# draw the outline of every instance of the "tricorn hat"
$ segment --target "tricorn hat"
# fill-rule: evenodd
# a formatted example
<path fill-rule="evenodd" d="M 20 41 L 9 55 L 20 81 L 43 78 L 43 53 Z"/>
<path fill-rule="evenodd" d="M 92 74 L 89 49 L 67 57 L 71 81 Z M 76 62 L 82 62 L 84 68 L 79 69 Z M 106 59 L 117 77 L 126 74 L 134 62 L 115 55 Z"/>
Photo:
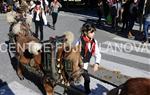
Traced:
<path fill-rule="evenodd" d="M 37 0 L 35 3 L 37 5 L 41 5 L 41 2 Z"/>

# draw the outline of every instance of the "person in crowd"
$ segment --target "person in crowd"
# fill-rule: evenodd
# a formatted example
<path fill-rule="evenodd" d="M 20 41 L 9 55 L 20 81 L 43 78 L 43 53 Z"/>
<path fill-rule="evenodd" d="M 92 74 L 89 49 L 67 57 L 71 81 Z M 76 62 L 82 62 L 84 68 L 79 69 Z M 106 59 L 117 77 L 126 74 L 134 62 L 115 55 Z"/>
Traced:
<path fill-rule="evenodd" d="M 41 2 L 41 6 L 45 11 L 46 13 L 48 10 L 48 6 L 49 4 L 47 0 L 38 0 Z"/>
<path fill-rule="evenodd" d="M 113 27 L 116 31 L 118 25 L 117 25 L 120 17 L 121 7 L 121 1 L 119 0 L 114 0 L 114 1 L 111 7 L 111 11 L 112 23 L 112 29 Z"/>
<path fill-rule="evenodd" d="M 132 38 L 130 39 L 134 39 L 134 36 L 132 34 L 132 32 L 131 32 L 135 22 L 137 20 L 138 14 L 138 0 L 133 0 L 131 4 L 130 3 L 129 12 L 130 17 L 129 15 L 129 20 L 127 28 L 127 34 L 129 39 Z"/>
<path fill-rule="evenodd" d="M 150 29 L 150 13 L 148 13 L 145 17 L 144 24 L 144 28 L 143 26 L 144 30 L 143 28 L 145 37 L 145 42 L 148 43 L 149 41 L 148 37 L 150 36 L 149 32 L 148 32 Z"/>
<path fill-rule="evenodd" d="M 55 25 L 57 21 L 59 9 L 60 8 L 63 6 L 56 0 L 53 0 L 50 5 L 50 8 L 52 12 L 51 16 L 52 14 L 52 21 L 53 19 L 52 25 L 53 23 L 53 28 L 55 31 Z"/>
<path fill-rule="evenodd" d="M 20 3 L 19 0 L 15 0 L 13 6 L 13 10 L 16 11 L 18 7 L 19 8 L 20 7 Z"/>
<path fill-rule="evenodd" d="M 3 2 L 2 8 L 2 12 L 5 13 L 6 13 L 8 9 L 7 10 L 7 6 L 8 6 L 6 2 Z"/>
<path fill-rule="evenodd" d="M 0 1 L 0 13 L 2 13 L 3 2 L 5 1 L 1 0 Z"/>
<path fill-rule="evenodd" d="M 40 4 L 42 9 L 44 9 L 45 13 L 49 10 L 48 9 L 49 4 L 47 0 L 36 0 L 41 2 L 41 4 Z M 34 1 L 31 0 L 29 5 L 30 9 L 29 11 L 31 12 L 34 8 L 36 5 L 34 2 Z"/>
<path fill-rule="evenodd" d="M 41 6 L 41 2 L 39 0 L 38 2 L 37 0 L 36 5 L 33 10 L 33 21 L 35 24 L 35 37 L 39 38 L 38 37 L 38 32 L 40 28 L 40 40 L 43 40 L 43 25 L 47 25 L 47 22 L 44 10 Z"/>
<path fill-rule="evenodd" d="M 97 6 L 98 4 L 97 10 L 98 18 L 99 18 L 97 23 L 100 24 L 101 24 L 101 19 L 103 15 L 103 1 L 102 0 L 98 0 Z"/>
<path fill-rule="evenodd" d="M 84 79 L 84 87 L 85 91 L 87 94 L 91 93 L 90 86 L 90 78 L 88 74 L 88 71 L 87 71 L 90 60 L 93 55 L 95 58 L 94 71 L 94 72 L 97 71 L 101 60 L 101 56 L 97 41 L 94 37 L 96 29 L 94 25 L 95 24 L 89 23 L 85 23 L 81 28 L 81 35 L 79 39 L 76 44 L 77 45 L 81 45 L 81 54 L 83 62 L 83 66 L 84 72 L 82 75 Z"/>
<path fill-rule="evenodd" d="M 108 17 L 110 13 L 110 9 L 109 5 L 108 0 L 103 0 L 103 10 L 105 19 L 107 20 L 107 16 Z"/>
<path fill-rule="evenodd" d="M 129 12 L 129 7 L 131 3 L 130 0 L 129 0 L 122 5 L 122 17 L 121 15 L 123 25 L 121 31 L 122 32 L 124 33 L 124 31 L 127 27 L 128 26 Z"/>
<path fill-rule="evenodd" d="M 8 11 L 12 11 L 13 9 L 13 5 L 14 1 L 12 0 L 6 0 L 7 6 L 8 4 L 7 9 Z"/>

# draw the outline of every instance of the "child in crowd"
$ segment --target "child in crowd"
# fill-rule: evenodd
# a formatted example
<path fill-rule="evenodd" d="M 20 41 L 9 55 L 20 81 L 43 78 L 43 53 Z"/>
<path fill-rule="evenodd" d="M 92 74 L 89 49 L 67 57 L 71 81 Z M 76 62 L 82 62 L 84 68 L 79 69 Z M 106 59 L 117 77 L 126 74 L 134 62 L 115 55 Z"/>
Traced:
<path fill-rule="evenodd" d="M 87 71 L 90 60 L 93 55 L 95 57 L 94 72 L 97 71 L 101 60 L 101 56 L 97 41 L 94 37 L 96 29 L 94 25 L 95 24 L 89 23 L 85 23 L 81 28 L 81 34 L 80 38 L 77 42 L 76 45 L 81 45 L 81 54 L 83 62 L 84 73 L 82 75 L 84 79 L 84 87 L 85 91 L 87 94 L 91 93 L 90 86 L 90 78 L 88 74 L 88 71 Z"/>

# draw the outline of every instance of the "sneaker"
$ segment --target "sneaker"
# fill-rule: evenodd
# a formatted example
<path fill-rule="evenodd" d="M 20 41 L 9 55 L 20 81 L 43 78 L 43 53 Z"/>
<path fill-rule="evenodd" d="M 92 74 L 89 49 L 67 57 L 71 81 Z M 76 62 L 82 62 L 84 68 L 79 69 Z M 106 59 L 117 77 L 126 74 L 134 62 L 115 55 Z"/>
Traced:
<path fill-rule="evenodd" d="M 128 36 L 128 39 L 134 40 L 135 38 L 135 36 Z"/>
<path fill-rule="evenodd" d="M 149 42 L 147 39 L 144 43 L 143 41 L 143 44 L 148 44 Z"/>

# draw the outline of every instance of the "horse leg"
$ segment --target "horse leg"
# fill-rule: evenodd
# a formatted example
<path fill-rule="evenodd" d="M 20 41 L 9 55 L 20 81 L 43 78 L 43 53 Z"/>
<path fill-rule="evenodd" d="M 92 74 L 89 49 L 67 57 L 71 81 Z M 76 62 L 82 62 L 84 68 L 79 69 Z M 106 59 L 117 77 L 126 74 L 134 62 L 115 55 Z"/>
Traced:
<path fill-rule="evenodd" d="M 44 95 L 54 95 L 54 89 L 55 85 L 54 81 L 51 80 L 50 77 L 49 77 L 45 75 L 42 80 L 43 82 L 42 83 L 45 91 Z"/>
<path fill-rule="evenodd" d="M 63 95 L 67 95 L 67 93 L 68 89 L 66 88 L 64 88 L 64 90 Z"/>
<path fill-rule="evenodd" d="M 43 86 L 44 84 L 44 90 L 45 88 L 46 95 L 54 95 L 54 89 L 52 85 L 48 82 L 44 82 Z"/>
<path fill-rule="evenodd" d="M 17 65 L 17 74 L 21 81 L 22 80 L 24 79 L 24 77 L 22 73 L 22 69 L 23 69 L 21 64 L 18 60 Z"/>

